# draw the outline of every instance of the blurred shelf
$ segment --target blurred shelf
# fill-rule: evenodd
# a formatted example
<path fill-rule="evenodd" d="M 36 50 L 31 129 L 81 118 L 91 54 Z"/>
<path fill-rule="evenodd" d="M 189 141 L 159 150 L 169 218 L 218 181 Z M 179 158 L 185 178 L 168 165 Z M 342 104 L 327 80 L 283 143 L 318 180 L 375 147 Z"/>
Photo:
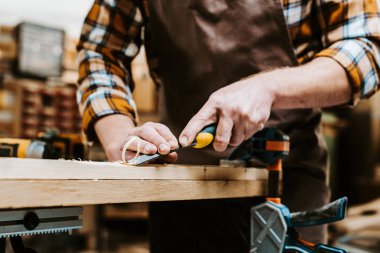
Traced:
<path fill-rule="evenodd" d="M 147 220 L 148 218 L 148 212 L 147 205 L 145 204 L 127 204 L 125 205 L 109 205 L 105 207 L 104 217 L 107 219 L 112 219 L 133 220 L 137 220 L 135 219 L 143 220 Z"/>

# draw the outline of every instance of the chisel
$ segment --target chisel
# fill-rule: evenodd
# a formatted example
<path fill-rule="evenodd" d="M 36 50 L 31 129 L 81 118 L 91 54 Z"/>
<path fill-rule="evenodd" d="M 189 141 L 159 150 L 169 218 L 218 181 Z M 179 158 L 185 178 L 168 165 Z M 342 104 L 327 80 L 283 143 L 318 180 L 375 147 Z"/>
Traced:
<path fill-rule="evenodd" d="M 198 149 L 203 148 L 209 145 L 213 142 L 216 131 L 216 123 L 212 123 L 212 124 L 205 126 L 196 136 L 194 141 L 188 146 L 182 146 L 176 149 L 170 151 L 169 153 L 175 152 L 182 149 L 191 147 L 194 148 Z M 142 155 L 127 161 L 127 165 L 135 165 L 133 166 L 141 165 L 154 160 L 160 157 L 167 155 L 168 154 L 164 154 L 154 153 L 156 154 L 148 155 Z"/>

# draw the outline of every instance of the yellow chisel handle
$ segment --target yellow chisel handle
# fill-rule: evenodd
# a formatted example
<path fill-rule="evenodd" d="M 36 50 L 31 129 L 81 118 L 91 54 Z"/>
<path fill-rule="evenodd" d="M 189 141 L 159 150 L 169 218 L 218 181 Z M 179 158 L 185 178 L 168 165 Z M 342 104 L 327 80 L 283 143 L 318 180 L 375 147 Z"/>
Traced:
<path fill-rule="evenodd" d="M 216 123 L 213 123 L 209 125 L 204 127 L 197 135 L 195 138 L 195 141 L 192 143 L 194 144 L 193 148 L 197 148 L 198 149 L 203 148 L 207 146 L 213 142 L 216 132 L 216 127 L 217 127 Z"/>

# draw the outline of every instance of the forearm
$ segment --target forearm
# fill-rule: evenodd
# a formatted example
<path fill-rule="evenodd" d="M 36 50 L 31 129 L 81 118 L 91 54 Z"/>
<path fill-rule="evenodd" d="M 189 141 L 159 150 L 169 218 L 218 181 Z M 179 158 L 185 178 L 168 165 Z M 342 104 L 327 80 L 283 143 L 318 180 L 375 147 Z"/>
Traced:
<path fill-rule="evenodd" d="M 101 143 L 106 153 L 109 160 L 113 161 L 120 160 L 120 156 L 122 148 L 122 144 L 125 143 L 128 136 L 128 131 L 135 127 L 133 120 L 130 117 L 120 114 L 106 116 L 100 119 L 94 124 L 94 128 L 97 136 Z"/>
<path fill-rule="evenodd" d="M 348 103 L 351 98 L 352 90 L 346 73 L 343 67 L 334 60 L 326 57 L 319 57 L 307 64 L 297 67 L 280 69 L 273 71 L 264 73 L 257 77 L 263 79 L 273 95 L 273 101 L 272 108 L 288 109 L 301 108 L 317 108 L 326 107 Z"/>
<path fill-rule="evenodd" d="M 263 128 L 270 116 L 271 109 L 275 108 L 286 109 L 324 107 L 345 103 L 349 101 L 351 97 L 351 87 L 345 71 L 337 62 L 329 58 L 319 58 L 306 65 L 292 68 L 279 69 L 258 74 L 237 82 L 218 90 L 212 94 L 207 102 L 195 116 L 190 121 L 180 135 L 180 141 L 183 146 L 189 145 L 193 140 L 202 127 L 211 122 L 219 121 L 213 147 L 218 151 L 224 151 L 228 145 L 238 146 L 243 140 L 248 139 L 257 131 Z"/>
<path fill-rule="evenodd" d="M 78 59 L 81 63 L 79 69 L 79 76 L 80 76 L 77 96 L 80 110 L 83 120 L 83 128 L 85 133 L 90 140 L 92 140 L 96 138 L 94 131 L 94 124 L 99 119 L 103 118 L 108 115 L 121 114 L 129 117 L 136 118 L 137 116 L 136 108 L 132 96 L 127 80 L 118 75 L 116 66 L 107 62 L 102 55 L 96 52 L 88 50 L 81 50 L 78 56 Z"/>

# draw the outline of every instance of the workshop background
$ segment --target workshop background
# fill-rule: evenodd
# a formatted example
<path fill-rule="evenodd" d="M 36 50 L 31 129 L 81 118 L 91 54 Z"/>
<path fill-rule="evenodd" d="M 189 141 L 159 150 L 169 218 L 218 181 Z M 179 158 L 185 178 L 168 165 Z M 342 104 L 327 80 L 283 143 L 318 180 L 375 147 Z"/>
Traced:
<path fill-rule="evenodd" d="M 0 0 L 0 138 L 19 138 L 32 139 L 48 129 L 58 129 L 60 135 L 81 137 L 81 119 L 76 102 L 76 85 L 77 79 L 76 46 L 84 18 L 94 0 L 70 0 L 60 1 L 38 0 Z M 330 240 L 337 245 L 350 249 L 350 252 L 380 252 L 380 95 L 378 94 L 367 101 L 362 101 L 356 108 L 333 108 L 325 110 L 323 116 L 323 131 L 330 150 L 332 199 L 348 195 L 350 206 L 349 217 L 344 221 L 330 228 Z M 85 207 L 85 225 L 82 230 L 71 235 L 62 234 L 30 237 L 26 242 L 45 252 L 148 252 L 147 232 L 148 233 L 147 213 L 146 204 L 126 204 L 91 207 Z M 136 85 L 134 96 L 139 112 L 140 122 L 157 120 L 157 98 L 154 85 L 149 76 L 143 49 L 133 62 L 132 71 Z M 101 147 L 95 143 L 91 144 L 84 158 L 96 161 L 101 161 L 106 159 Z"/>

